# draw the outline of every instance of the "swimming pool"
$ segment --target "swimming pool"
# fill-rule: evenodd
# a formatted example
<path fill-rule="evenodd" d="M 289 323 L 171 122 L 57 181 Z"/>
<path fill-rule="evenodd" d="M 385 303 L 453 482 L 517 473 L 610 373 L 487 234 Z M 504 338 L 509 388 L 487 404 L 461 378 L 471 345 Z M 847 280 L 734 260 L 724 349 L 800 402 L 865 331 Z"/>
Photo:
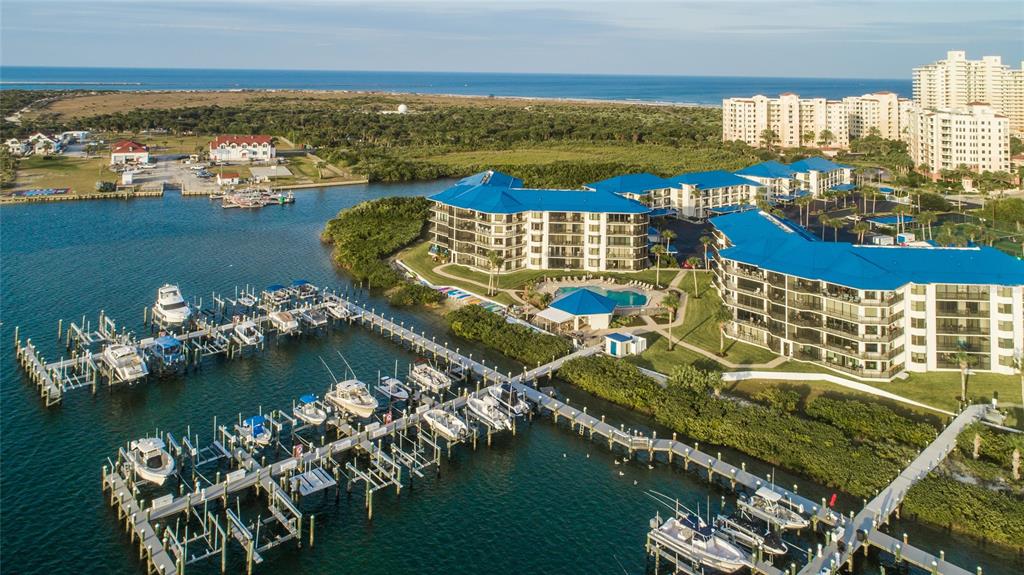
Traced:
<path fill-rule="evenodd" d="M 562 296 L 584 288 L 605 296 L 616 302 L 617 306 L 622 307 L 631 307 L 642 306 L 647 303 L 647 296 L 641 293 L 630 290 L 609 290 L 595 286 L 578 286 L 576 287 L 561 287 L 556 289 L 555 294 L 556 299 Z"/>

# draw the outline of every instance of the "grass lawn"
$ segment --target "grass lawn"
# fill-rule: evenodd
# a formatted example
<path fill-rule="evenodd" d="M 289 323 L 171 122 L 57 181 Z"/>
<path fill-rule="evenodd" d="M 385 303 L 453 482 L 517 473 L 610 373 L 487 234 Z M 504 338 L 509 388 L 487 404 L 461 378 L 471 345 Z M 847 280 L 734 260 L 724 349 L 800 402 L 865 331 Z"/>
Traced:
<path fill-rule="evenodd" d="M 501 274 L 497 276 L 498 287 L 504 289 L 518 289 L 531 281 L 570 276 L 579 276 L 588 273 L 584 271 L 532 270 L 521 270 L 513 272 Z M 642 270 L 644 271 L 619 273 L 607 272 L 590 272 L 596 277 L 615 278 L 621 280 L 638 280 L 654 284 L 656 274 L 654 270 Z M 464 266 L 452 265 L 445 268 L 445 272 L 486 284 L 488 280 L 488 274 Z M 678 270 L 668 269 L 663 268 L 660 273 L 662 284 L 666 285 Z"/>
<path fill-rule="evenodd" d="M 399 253 L 396 257 L 428 281 L 436 285 L 449 285 L 461 288 L 474 293 L 483 294 L 486 290 L 474 284 L 451 279 L 435 273 L 432 269 L 437 266 L 429 252 L 429 242 L 423 242 Z M 490 299 L 506 305 L 512 305 L 516 302 L 509 296 L 504 293 L 500 293 Z M 486 275 L 483 280 L 486 284 Z"/>
<path fill-rule="evenodd" d="M 89 158 L 58 156 L 47 158 L 40 156 L 31 156 L 20 160 L 15 183 L 14 190 L 41 188 L 70 188 L 72 193 L 87 194 L 95 192 L 95 185 L 97 181 L 117 182 L 117 175 L 108 170 L 109 157 L 101 155 Z"/>

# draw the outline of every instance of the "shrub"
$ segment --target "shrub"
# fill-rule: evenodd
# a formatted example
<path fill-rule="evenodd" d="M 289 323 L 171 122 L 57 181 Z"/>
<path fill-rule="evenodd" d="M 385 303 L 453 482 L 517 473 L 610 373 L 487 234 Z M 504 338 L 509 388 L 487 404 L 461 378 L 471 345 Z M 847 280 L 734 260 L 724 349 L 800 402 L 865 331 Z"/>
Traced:
<path fill-rule="evenodd" d="M 408 306 L 420 304 L 439 304 L 443 302 L 445 298 L 444 294 L 431 287 L 418 283 L 404 282 L 388 294 L 389 303 L 396 306 Z"/>
<path fill-rule="evenodd" d="M 917 483 L 909 491 L 903 503 L 904 512 L 917 519 L 1006 545 L 1021 547 L 1024 540 L 1024 500 L 1009 494 L 988 489 L 982 486 L 966 484 L 945 476 L 930 475 Z"/>
<path fill-rule="evenodd" d="M 818 397 L 809 403 L 805 411 L 808 416 L 829 423 L 855 437 L 870 440 L 893 440 L 920 448 L 927 446 L 937 435 L 936 429 L 927 424 L 913 421 L 897 414 L 887 407 L 877 404 L 853 400 Z"/>
<path fill-rule="evenodd" d="M 531 366 L 549 362 L 554 358 L 563 356 L 571 352 L 572 346 L 567 340 L 561 337 L 542 333 L 522 325 L 508 322 L 501 316 L 476 305 L 467 305 L 448 313 L 446 319 L 452 332 L 457 336 L 473 341 L 479 341 L 497 350 L 503 354 Z"/>

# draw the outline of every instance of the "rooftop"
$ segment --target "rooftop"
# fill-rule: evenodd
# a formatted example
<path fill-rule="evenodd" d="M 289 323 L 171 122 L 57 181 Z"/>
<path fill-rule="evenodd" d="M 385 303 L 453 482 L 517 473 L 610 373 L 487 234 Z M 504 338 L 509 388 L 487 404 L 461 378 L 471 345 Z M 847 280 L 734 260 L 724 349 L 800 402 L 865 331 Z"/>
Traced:
<path fill-rule="evenodd" d="M 216 148 L 222 145 L 251 145 L 268 144 L 272 143 L 272 137 L 267 135 L 219 135 L 210 144 L 210 148 Z"/>
<path fill-rule="evenodd" d="M 788 166 L 772 159 L 761 163 L 752 165 L 735 172 L 736 175 L 743 176 L 767 178 L 791 178 L 795 176 L 796 172 Z"/>
<path fill-rule="evenodd" d="M 758 186 L 762 185 L 753 181 L 723 170 L 715 170 L 713 171 L 697 172 L 680 174 L 670 179 L 671 183 L 678 184 L 691 185 L 699 189 L 710 189 L 741 185 L 754 186 Z"/>
<path fill-rule="evenodd" d="M 574 291 L 552 302 L 550 307 L 557 309 L 575 316 L 609 314 L 613 313 L 617 305 L 614 300 L 587 289 L 583 288 Z"/>
<path fill-rule="evenodd" d="M 720 251 L 723 258 L 802 278 L 822 280 L 858 289 L 892 290 L 909 283 L 925 284 L 930 283 L 987 285 L 1024 285 L 1024 261 L 987 246 L 964 248 L 939 247 L 863 246 L 840 242 L 813 241 L 807 234 L 799 233 L 795 224 L 756 210 L 713 217 L 710 222 L 727 237 L 733 246 Z"/>
<path fill-rule="evenodd" d="M 111 153 L 140 153 L 145 152 L 149 149 L 144 145 L 135 141 L 129 140 L 119 140 L 111 145 Z"/>
<path fill-rule="evenodd" d="M 835 163 L 827 159 L 820 157 L 811 157 L 793 163 L 789 166 L 793 171 L 803 173 L 812 171 L 825 172 L 829 172 L 844 169 L 852 169 L 852 166 L 849 166 Z"/>
<path fill-rule="evenodd" d="M 635 194 L 645 194 L 653 190 L 673 187 L 673 182 L 649 173 L 637 173 L 621 175 L 585 185 L 586 188 L 598 191 L 605 191 L 620 194 L 630 193 Z"/>
<path fill-rule="evenodd" d="M 487 185 L 495 187 L 518 188 L 523 188 L 523 180 L 519 179 L 498 171 L 492 170 L 487 170 L 464 178 L 457 183 L 457 185 Z"/>

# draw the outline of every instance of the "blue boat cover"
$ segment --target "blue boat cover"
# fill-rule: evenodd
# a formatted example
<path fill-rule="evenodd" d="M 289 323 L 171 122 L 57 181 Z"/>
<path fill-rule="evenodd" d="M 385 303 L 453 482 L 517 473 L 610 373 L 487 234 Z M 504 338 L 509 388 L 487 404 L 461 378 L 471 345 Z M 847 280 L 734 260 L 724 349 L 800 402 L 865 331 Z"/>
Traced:
<path fill-rule="evenodd" d="M 312 394 L 304 394 L 299 398 L 302 403 L 307 404 L 314 403 L 316 400 L 316 396 Z"/>

